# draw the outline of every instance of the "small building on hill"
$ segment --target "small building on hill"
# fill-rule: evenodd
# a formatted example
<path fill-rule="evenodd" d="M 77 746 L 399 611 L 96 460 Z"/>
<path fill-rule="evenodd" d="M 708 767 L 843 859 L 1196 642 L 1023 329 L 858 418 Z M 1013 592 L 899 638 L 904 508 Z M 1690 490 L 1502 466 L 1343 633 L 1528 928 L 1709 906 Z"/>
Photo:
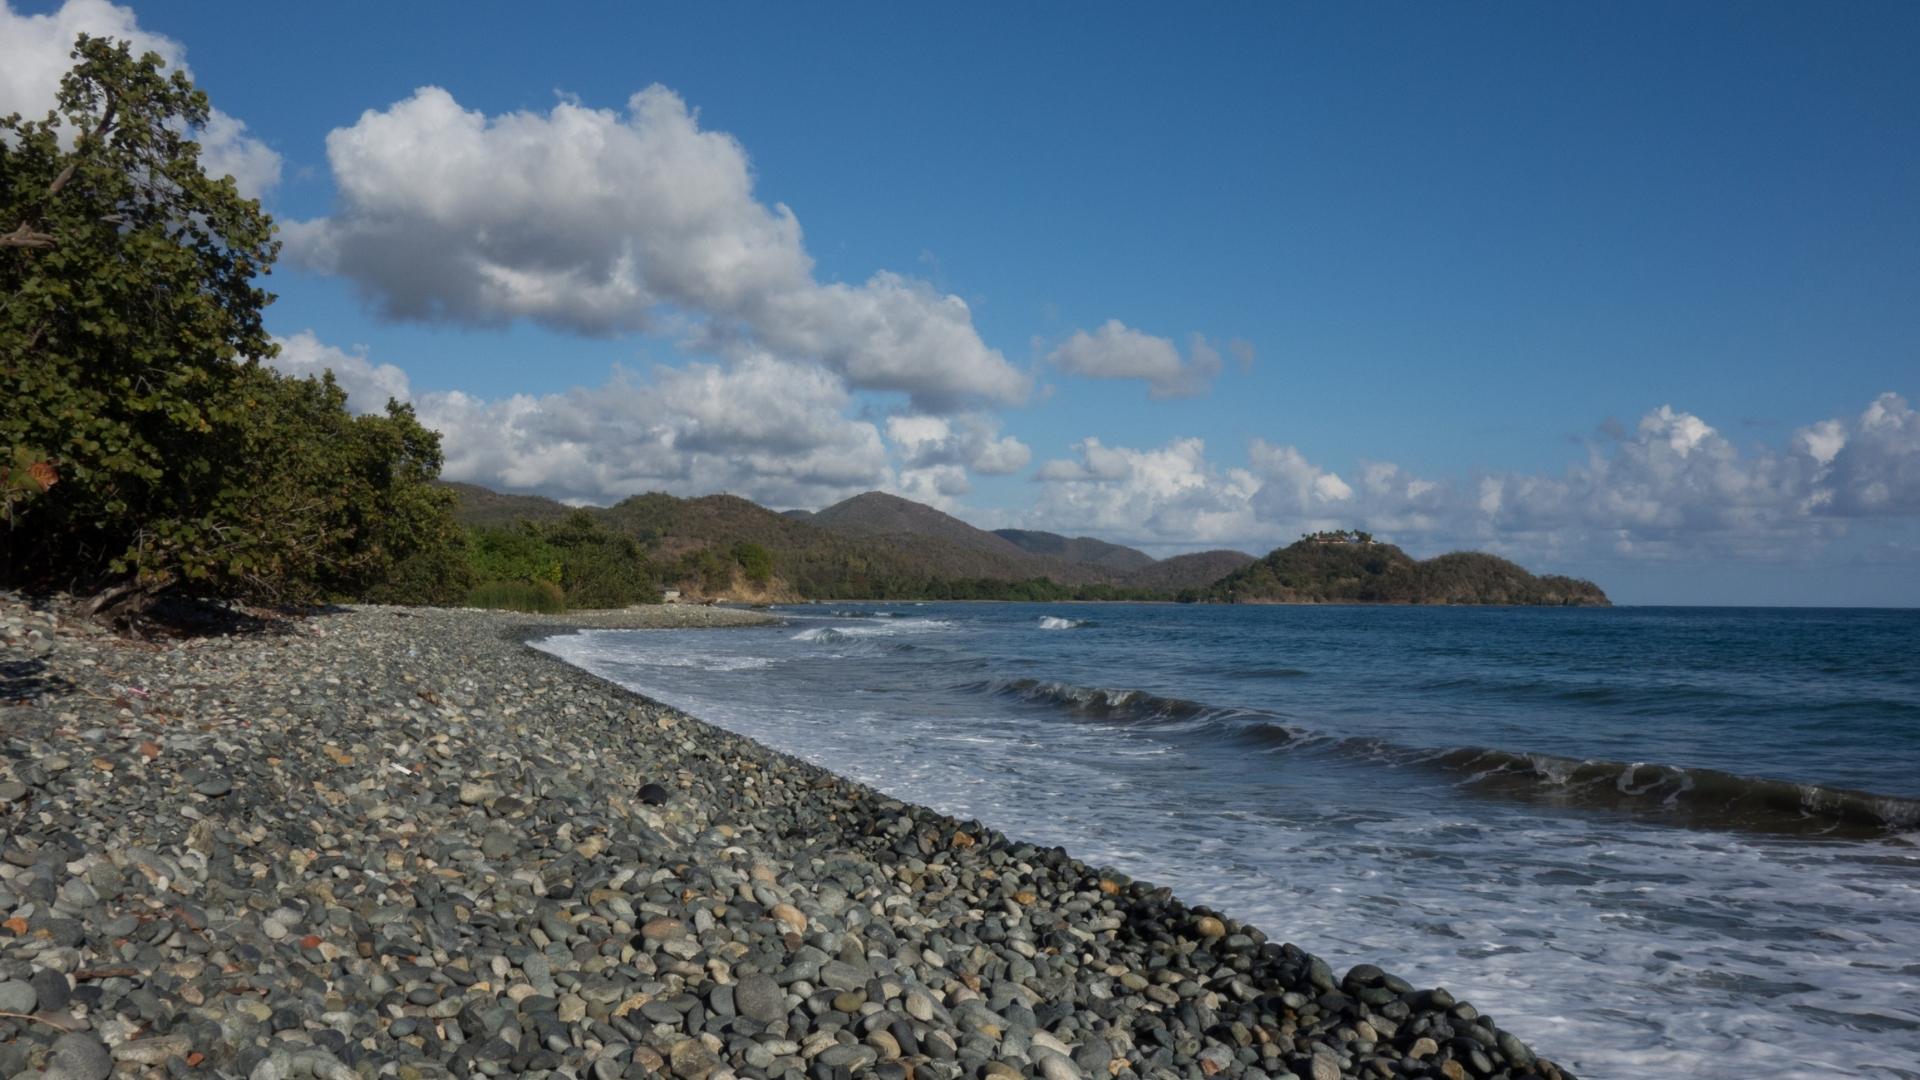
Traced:
<path fill-rule="evenodd" d="M 1302 539 L 1311 543 L 1322 546 L 1348 545 L 1361 546 L 1372 546 L 1375 542 L 1370 533 L 1357 530 L 1332 530 L 1303 534 Z"/>

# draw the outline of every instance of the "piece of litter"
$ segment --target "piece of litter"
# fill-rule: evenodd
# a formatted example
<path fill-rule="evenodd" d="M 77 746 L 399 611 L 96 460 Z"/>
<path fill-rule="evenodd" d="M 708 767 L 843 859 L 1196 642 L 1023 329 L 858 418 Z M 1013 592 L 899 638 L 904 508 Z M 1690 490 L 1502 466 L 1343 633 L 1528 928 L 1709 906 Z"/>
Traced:
<path fill-rule="evenodd" d="M 410 776 L 414 774 L 405 766 L 397 763 L 389 762 L 390 767 L 399 772 Z"/>

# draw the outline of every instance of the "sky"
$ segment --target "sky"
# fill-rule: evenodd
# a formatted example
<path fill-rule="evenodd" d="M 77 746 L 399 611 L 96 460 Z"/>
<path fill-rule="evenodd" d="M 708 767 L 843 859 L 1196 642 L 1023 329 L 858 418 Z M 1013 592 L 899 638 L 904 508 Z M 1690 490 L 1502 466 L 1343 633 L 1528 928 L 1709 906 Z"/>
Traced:
<path fill-rule="evenodd" d="M 200 140 L 209 171 L 230 173 L 280 224 L 268 322 L 287 372 L 334 370 L 360 411 L 401 399 L 442 434 L 449 478 L 599 505 L 647 491 L 740 494 L 777 508 L 815 508 L 875 488 L 933 504 L 976 524 L 1100 536 L 1161 555 L 1223 546 L 1261 553 L 1315 528 L 1364 527 L 1422 556 L 1467 547 L 1594 579 L 1621 603 L 1920 605 L 1920 64 L 1920 7 L 1910 4 L 1192 5 L 657 5 L 0 3 L 0 112 L 45 113 L 77 32 L 128 38 L 190 71 L 217 110 Z"/>

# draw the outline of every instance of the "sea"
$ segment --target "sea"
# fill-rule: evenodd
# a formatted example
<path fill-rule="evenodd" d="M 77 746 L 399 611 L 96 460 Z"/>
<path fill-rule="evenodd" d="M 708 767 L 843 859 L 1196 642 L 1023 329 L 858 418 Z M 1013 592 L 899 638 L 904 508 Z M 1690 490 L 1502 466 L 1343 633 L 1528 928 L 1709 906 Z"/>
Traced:
<path fill-rule="evenodd" d="M 1621 607 L 1600 609 L 932 603 L 807 605 L 777 610 L 781 624 L 737 630 L 588 631 L 547 639 L 540 647 L 578 666 L 718 725 L 895 795 L 1159 884 L 1298 944 L 1336 967 L 1374 962 L 1420 986 L 1443 985 L 1582 1077 L 1920 1077 L 1920 611 Z"/>

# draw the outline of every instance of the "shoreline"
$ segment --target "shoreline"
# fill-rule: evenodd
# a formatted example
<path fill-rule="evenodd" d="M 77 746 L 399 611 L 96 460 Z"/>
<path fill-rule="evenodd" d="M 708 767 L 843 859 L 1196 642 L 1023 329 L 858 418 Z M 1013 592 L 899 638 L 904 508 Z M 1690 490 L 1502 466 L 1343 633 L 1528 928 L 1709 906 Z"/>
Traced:
<path fill-rule="evenodd" d="M 0 1010 L 44 1015 L 35 1021 L 0 1018 L 0 1070 L 54 1063 L 56 1076 L 103 1076 L 98 1064 L 262 1077 L 552 1072 L 606 1079 L 660 1072 L 687 1079 L 876 1075 L 892 1080 L 1000 1076 L 1503 1077 L 1568 1075 L 1444 991 L 1418 991 L 1369 964 L 1339 975 L 1305 952 L 1147 884 L 895 799 L 652 701 L 532 648 L 526 642 L 579 629 L 661 624 L 673 607 L 552 615 L 363 606 L 290 622 L 280 632 L 156 647 L 67 627 L 46 657 L 7 666 L 7 697 L 27 688 L 34 703 L 6 708 L 5 857 L 0 862 Z M 681 606 L 720 626 L 778 621 L 756 612 Z"/>

